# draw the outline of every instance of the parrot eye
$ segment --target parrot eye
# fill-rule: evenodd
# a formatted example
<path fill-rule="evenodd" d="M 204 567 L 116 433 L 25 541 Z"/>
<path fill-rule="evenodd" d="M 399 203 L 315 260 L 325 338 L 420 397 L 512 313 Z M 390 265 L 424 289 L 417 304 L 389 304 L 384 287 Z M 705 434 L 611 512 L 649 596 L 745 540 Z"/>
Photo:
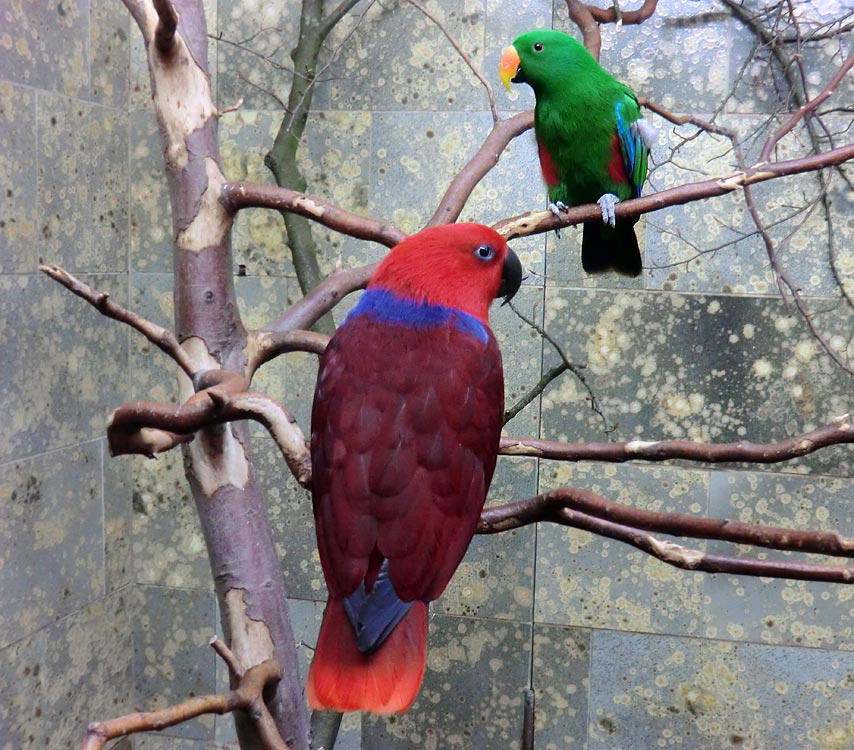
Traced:
<path fill-rule="evenodd" d="M 533 47 L 536 52 L 539 52 L 543 50 L 543 44 L 540 42 L 536 42 Z"/>
<path fill-rule="evenodd" d="M 476 248 L 475 254 L 477 258 L 483 261 L 489 261 L 493 259 L 495 255 L 495 250 L 491 245 L 487 244 L 483 244 Z"/>

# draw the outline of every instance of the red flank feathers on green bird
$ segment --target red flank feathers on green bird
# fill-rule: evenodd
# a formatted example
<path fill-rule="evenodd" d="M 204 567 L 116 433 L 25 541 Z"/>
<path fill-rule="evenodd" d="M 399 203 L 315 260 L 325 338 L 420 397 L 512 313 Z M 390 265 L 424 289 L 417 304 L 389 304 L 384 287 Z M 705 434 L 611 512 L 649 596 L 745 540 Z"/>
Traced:
<path fill-rule="evenodd" d="M 509 91 L 511 82 L 530 84 L 536 98 L 534 127 L 542 171 L 553 211 L 597 201 L 602 208 L 603 222 L 586 222 L 583 229 L 582 262 L 585 271 L 592 273 L 613 269 L 625 275 L 636 276 L 641 273 L 641 259 L 634 227 L 636 219 L 615 220 L 613 208 L 616 202 L 639 196 L 646 176 L 649 150 L 655 137 L 654 127 L 642 118 L 637 99 L 631 90 L 607 73 L 580 43 L 565 33 L 553 30 L 538 30 L 522 34 L 504 51 L 500 63 L 500 77 Z"/>
<path fill-rule="evenodd" d="M 426 666 L 427 603 L 441 595 L 467 550 L 477 524 L 496 463 L 504 407 L 503 372 L 499 348 L 488 324 L 488 309 L 495 296 L 513 297 L 522 280 L 521 263 L 495 230 L 476 224 L 455 224 L 428 229 L 411 236 L 392 249 L 376 271 L 365 292 L 330 341 L 320 363 L 312 413 L 312 496 L 319 552 L 329 598 L 307 684 L 307 697 L 312 708 L 385 713 L 405 712 L 417 696 Z"/>

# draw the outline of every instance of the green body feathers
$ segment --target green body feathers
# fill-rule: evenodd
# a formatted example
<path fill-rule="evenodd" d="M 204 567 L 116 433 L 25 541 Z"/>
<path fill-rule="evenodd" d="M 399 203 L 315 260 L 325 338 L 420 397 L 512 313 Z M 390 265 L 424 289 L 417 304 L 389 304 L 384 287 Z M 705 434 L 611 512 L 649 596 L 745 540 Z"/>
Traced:
<path fill-rule="evenodd" d="M 535 127 L 542 170 L 551 203 L 572 206 L 595 202 L 609 192 L 620 201 L 638 196 L 647 171 L 648 145 L 651 127 L 643 120 L 636 98 L 631 90 L 607 73 L 580 43 L 563 32 L 544 30 L 522 34 L 512 43 L 521 62 L 512 81 L 528 83 L 536 94 Z M 583 267 L 589 272 L 602 271 L 612 267 L 623 274 L 636 275 L 641 271 L 640 256 L 632 220 L 621 220 L 613 227 L 594 222 L 585 225 L 582 252 Z"/>

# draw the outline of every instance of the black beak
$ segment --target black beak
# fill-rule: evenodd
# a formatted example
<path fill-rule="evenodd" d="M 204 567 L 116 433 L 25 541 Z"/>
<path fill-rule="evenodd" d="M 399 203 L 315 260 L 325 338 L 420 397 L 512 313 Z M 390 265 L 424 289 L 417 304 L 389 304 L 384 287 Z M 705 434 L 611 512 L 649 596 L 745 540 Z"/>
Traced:
<path fill-rule="evenodd" d="M 521 286 L 523 275 L 522 265 L 518 257 L 509 247 L 503 266 L 501 283 L 495 298 L 504 297 L 503 305 L 509 303 Z"/>

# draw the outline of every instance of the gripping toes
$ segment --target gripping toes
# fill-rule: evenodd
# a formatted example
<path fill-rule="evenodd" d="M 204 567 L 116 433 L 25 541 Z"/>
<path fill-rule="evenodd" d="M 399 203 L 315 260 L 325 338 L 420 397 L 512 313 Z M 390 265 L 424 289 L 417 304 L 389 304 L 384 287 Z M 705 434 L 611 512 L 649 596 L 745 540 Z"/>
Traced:
<path fill-rule="evenodd" d="M 614 211 L 614 207 L 621 201 L 618 197 L 612 193 L 605 193 L 597 202 L 602 210 L 602 221 L 611 226 L 615 226 L 617 222 L 617 217 Z"/>
<path fill-rule="evenodd" d="M 550 202 L 548 206 L 549 209 L 554 215 L 559 217 L 561 212 L 568 212 L 568 206 L 560 200 L 555 202 Z"/>

